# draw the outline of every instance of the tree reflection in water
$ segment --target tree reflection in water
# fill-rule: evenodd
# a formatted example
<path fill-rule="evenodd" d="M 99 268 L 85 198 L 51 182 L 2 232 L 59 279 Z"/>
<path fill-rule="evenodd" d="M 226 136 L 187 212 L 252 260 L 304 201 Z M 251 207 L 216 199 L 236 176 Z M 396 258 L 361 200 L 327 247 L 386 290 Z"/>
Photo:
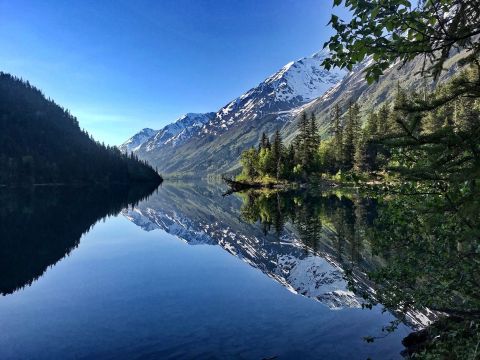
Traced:
<path fill-rule="evenodd" d="M 135 205 L 155 190 L 156 186 L 144 184 L 135 186 L 128 186 L 92 187 L 50 186 L 26 188 L 0 188 L 0 293 L 5 295 L 29 285 L 42 275 L 48 268 L 56 263 L 77 247 L 83 234 L 87 233 L 96 222 L 110 216 L 116 215 L 125 207 Z"/>
<path fill-rule="evenodd" d="M 284 228 L 291 226 L 305 246 L 306 251 L 319 252 L 327 250 L 333 254 L 344 270 L 351 289 L 365 300 L 363 306 L 369 308 L 378 303 L 397 314 L 398 319 L 383 329 L 386 333 L 394 331 L 400 321 L 412 321 L 412 315 L 437 320 L 425 330 L 405 340 L 406 345 L 412 344 L 412 350 L 441 355 L 454 347 L 458 349 L 459 357 L 471 355 L 469 351 L 480 343 L 480 271 L 478 214 L 472 214 L 466 218 L 451 209 L 437 196 L 430 194 L 410 196 L 396 195 L 362 197 L 357 194 L 322 194 L 314 191 L 268 192 L 251 191 L 241 195 L 243 200 L 241 212 L 243 220 L 253 223 L 259 222 L 266 233 L 273 231 L 280 237 Z M 374 337 L 366 337 L 366 341 L 373 341 Z M 365 283 L 371 284 L 376 290 L 369 288 Z M 358 281 L 363 275 L 366 279 Z M 417 344 L 419 338 L 423 343 Z"/>

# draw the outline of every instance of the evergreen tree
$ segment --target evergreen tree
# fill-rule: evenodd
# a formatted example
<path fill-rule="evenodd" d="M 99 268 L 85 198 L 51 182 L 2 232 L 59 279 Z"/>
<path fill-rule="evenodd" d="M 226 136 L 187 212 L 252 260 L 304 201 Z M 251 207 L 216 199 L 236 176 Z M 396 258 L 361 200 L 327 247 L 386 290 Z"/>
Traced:
<path fill-rule="evenodd" d="M 282 178 L 287 179 L 291 179 L 293 176 L 293 169 L 295 165 L 295 150 L 293 142 L 288 146 L 284 158 L 284 165 L 282 174 Z"/>
<path fill-rule="evenodd" d="M 271 142 L 272 146 L 271 145 L 272 161 L 274 167 L 274 171 L 272 175 L 274 175 L 277 179 L 280 178 L 282 164 L 283 158 L 284 148 L 280 132 L 277 128 Z"/>
<path fill-rule="evenodd" d="M 304 170 L 307 168 L 309 160 L 309 144 L 310 140 L 309 135 L 309 124 L 307 115 L 304 111 L 300 123 L 300 132 L 299 136 L 300 144 L 300 162 Z"/>
<path fill-rule="evenodd" d="M 262 148 L 266 149 L 270 149 L 270 142 L 267 135 L 266 135 L 264 131 L 262 134 L 261 140 L 259 144 L 259 152 Z"/>
<path fill-rule="evenodd" d="M 379 127 L 378 120 L 378 116 L 376 112 L 372 111 L 369 115 L 367 121 L 366 129 L 367 133 L 367 137 L 371 139 L 375 139 L 378 135 L 379 130 L 378 127 Z"/>
<path fill-rule="evenodd" d="M 367 169 L 366 168 L 367 137 L 367 132 L 365 131 L 360 131 L 359 137 L 356 142 L 355 146 L 354 163 L 354 170 L 357 172 L 362 172 Z"/>
<path fill-rule="evenodd" d="M 318 170 L 318 150 L 320 146 L 321 140 L 318 129 L 315 116 L 312 112 L 310 121 L 309 132 L 309 150 L 310 162 L 308 171 L 313 172 Z"/>
<path fill-rule="evenodd" d="M 348 110 L 344 136 L 343 153 L 345 162 L 345 166 L 349 169 L 353 167 L 357 140 L 360 134 L 360 127 L 359 108 L 356 103 L 351 103 Z"/>
<path fill-rule="evenodd" d="M 253 147 L 249 149 L 242 152 L 240 162 L 242 166 L 242 177 L 246 179 L 251 180 L 258 176 L 258 170 L 257 172 L 258 164 L 258 153 Z"/>
<path fill-rule="evenodd" d="M 377 126 L 378 132 L 378 136 L 382 137 L 387 135 L 389 131 L 388 130 L 388 121 L 390 110 L 387 104 L 383 104 L 380 108 L 379 112 L 377 114 L 377 120 L 378 128 Z"/>
<path fill-rule="evenodd" d="M 344 160 L 343 155 L 343 125 L 341 120 L 340 109 L 338 103 L 335 105 L 331 115 L 332 119 L 333 127 L 333 141 L 332 145 L 334 148 L 333 154 L 338 167 L 342 164 Z"/>

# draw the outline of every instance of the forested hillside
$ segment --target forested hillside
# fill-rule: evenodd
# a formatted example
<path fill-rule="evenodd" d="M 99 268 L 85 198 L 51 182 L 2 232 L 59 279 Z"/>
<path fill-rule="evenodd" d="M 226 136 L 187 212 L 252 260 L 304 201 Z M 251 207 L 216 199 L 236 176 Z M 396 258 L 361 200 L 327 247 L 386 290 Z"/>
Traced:
<path fill-rule="evenodd" d="M 436 81 L 430 78 L 426 78 L 421 75 L 423 64 L 423 58 L 418 56 L 405 64 L 399 62 L 390 66 L 376 82 L 369 84 L 365 78 L 365 70 L 374 60 L 370 57 L 365 59 L 354 67 L 338 84 L 303 109 L 308 113 L 313 113 L 316 117 L 320 132 L 324 138 L 329 136 L 333 125 L 331 113 L 337 106 L 340 115 L 346 114 L 351 103 L 356 102 L 359 106 L 359 115 L 362 124 L 366 122 L 370 112 L 376 110 L 383 105 L 394 102 L 398 84 L 406 91 L 433 91 L 435 84 L 444 83 L 460 71 L 459 60 L 466 55 L 464 51 L 453 50 L 445 64 L 445 69 Z M 295 120 L 290 122 L 282 131 L 288 143 L 298 133 L 298 125 L 301 113 L 299 112 Z"/>
<path fill-rule="evenodd" d="M 133 156 L 128 157 L 120 152 L 117 148 L 106 146 L 95 141 L 88 133 L 81 129 L 75 117 L 52 100 L 45 97 L 40 90 L 13 76 L 2 72 L 0 78 L 0 184 L 70 183 L 129 183 L 139 181 L 161 182 L 161 178 L 153 168 Z"/>

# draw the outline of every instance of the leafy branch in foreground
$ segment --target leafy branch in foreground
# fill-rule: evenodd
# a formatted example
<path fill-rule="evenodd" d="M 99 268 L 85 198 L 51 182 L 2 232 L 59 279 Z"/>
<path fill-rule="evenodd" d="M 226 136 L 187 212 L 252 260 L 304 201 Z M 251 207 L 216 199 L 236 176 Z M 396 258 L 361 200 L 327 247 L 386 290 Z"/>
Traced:
<path fill-rule="evenodd" d="M 414 1 L 400 0 L 373 0 L 369 1 L 349 0 L 334 0 L 334 6 L 343 5 L 350 10 L 352 17 L 351 21 L 345 21 L 333 14 L 329 23 L 336 32 L 324 45 L 332 52 L 331 58 L 325 60 L 324 65 L 328 70 L 334 66 L 351 70 L 354 65 L 371 55 L 372 61 L 366 70 L 366 77 L 369 82 L 375 81 L 393 64 L 399 62 L 404 64 L 420 55 L 424 58 L 423 72 L 438 78 L 452 51 L 467 50 L 468 56 L 467 63 L 471 62 L 480 54 L 480 43 L 478 38 L 480 33 L 480 0 L 419 0 L 416 6 Z"/>

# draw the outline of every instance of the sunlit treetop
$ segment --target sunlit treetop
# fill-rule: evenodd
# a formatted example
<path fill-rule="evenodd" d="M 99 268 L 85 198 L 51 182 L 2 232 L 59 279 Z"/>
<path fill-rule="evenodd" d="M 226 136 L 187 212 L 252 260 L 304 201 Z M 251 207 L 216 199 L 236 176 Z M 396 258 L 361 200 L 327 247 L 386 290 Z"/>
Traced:
<path fill-rule="evenodd" d="M 336 32 L 324 45 L 333 55 L 324 61 L 324 66 L 328 69 L 335 67 L 350 69 L 370 55 L 373 60 L 366 70 L 366 78 L 368 82 L 376 81 L 388 67 L 398 62 L 404 64 L 418 56 L 422 56 L 424 60 L 422 73 L 438 78 L 445 63 L 452 51 L 467 50 L 468 55 L 462 62 L 467 63 L 477 63 L 480 52 L 480 0 L 420 0 L 416 1 L 400 0 L 333 0 L 334 7 L 343 5 L 352 13 L 352 19 L 347 22 L 333 14 L 329 23 Z"/>

